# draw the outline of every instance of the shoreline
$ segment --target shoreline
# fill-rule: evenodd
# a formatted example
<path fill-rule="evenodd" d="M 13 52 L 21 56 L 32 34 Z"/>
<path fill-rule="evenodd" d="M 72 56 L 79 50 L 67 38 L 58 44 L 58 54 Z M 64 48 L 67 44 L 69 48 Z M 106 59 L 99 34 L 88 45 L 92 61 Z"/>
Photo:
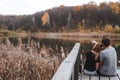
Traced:
<path fill-rule="evenodd" d="M 71 39 L 76 39 L 74 38 L 81 39 L 100 39 L 104 36 L 105 36 L 113 40 L 120 40 L 120 34 L 104 33 L 99 33 L 95 32 L 87 33 L 82 33 L 78 32 L 80 33 L 36 33 L 32 34 L 32 36 L 40 38 L 55 38 L 53 39 L 57 38 L 60 39 L 58 38 L 63 39 L 68 39 L 66 38 Z"/>
<path fill-rule="evenodd" d="M 118 34 L 112 33 L 98 32 L 92 32 L 86 33 L 88 32 L 84 33 L 86 32 L 72 32 L 74 33 L 70 32 L 68 33 L 66 32 L 62 33 L 58 33 L 54 32 L 56 33 L 50 32 L 44 32 L 46 33 L 42 32 L 33 33 L 27 32 L 29 33 L 25 32 L 18 33 L 16 32 L 7 32 L 9 33 L 5 32 L 8 34 L 3 35 L 5 34 L 1 35 L 0 36 L 1 37 L 23 37 L 21 38 L 29 37 L 42 38 L 57 39 L 62 39 L 77 40 L 81 39 L 80 40 L 82 39 L 84 40 L 91 39 L 100 39 L 104 36 L 105 36 L 113 40 L 120 40 L 120 33 Z"/>

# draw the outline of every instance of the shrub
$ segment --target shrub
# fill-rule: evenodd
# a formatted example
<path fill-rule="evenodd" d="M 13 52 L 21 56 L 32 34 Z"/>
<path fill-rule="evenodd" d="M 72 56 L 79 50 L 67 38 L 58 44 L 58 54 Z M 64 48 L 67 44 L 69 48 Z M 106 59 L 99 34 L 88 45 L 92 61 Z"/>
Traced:
<path fill-rule="evenodd" d="M 120 33 L 120 27 L 119 26 L 115 26 L 114 31 L 116 33 Z"/>
<path fill-rule="evenodd" d="M 112 25 L 106 24 L 104 30 L 106 32 L 113 32 L 114 29 L 113 29 Z"/>

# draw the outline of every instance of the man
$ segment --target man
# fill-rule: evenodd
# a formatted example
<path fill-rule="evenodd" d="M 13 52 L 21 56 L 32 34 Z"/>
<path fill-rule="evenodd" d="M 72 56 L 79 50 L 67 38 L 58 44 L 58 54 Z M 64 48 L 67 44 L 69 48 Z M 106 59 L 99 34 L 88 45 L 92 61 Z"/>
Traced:
<path fill-rule="evenodd" d="M 102 44 L 104 49 L 100 52 L 100 74 L 104 76 L 114 76 L 118 73 L 116 72 L 117 70 L 117 57 L 116 50 L 111 46 L 110 45 L 110 40 L 108 38 L 104 37 L 103 39 L 102 37 Z"/>

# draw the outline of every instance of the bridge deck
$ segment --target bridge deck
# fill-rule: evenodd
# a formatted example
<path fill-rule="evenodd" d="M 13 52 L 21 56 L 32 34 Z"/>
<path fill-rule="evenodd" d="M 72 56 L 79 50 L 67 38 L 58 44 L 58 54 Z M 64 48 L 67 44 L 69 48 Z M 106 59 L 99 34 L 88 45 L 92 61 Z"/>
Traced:
<path fill-rule="evenodd" d="M 96 76 L 91 76 L 80 74 L 78 76 L 78 74 L 80 70 L 80 66 L 79 68 L 80 62 L 80 58 L 81 60 L 80 56 L 80 52 L 79 51 L 80 47 L 80 43 L 76 43 L 71 51 L 64 61 L 62 62 L 55 74 L 52 78 L 52 80 L 120 80 L 120 71 L 119 67 L 117 72 L 118 74 L 118 75 L 114 77 L 110 77 Z"/>
<path fill-rule="evenodd" d="M 82 74 L 79 74 L 79 80 L 120 80 L 120 70 L 117 71 L 118 75 L 114 77 L 110 77 L 98 76 L 90 76 Z"/>

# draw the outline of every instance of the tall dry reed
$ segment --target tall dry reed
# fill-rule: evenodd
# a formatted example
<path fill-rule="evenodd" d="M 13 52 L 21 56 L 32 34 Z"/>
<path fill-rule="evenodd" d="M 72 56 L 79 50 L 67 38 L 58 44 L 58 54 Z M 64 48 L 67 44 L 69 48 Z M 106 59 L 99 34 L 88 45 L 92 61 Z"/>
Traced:
<path fill-rule="evenodd" d="M 51 80 L 51 79 L 53 75 L 57 69 L 60 63 L 59 59 L 58 58 L 58 57 L 53 54 L 51 57 L 49 54 L 48 49 L 44 48 L 41 48 L 39 52 L 37 50 L 39 49 L 35 48 L 37 47 L 31 46 L 28 44 L 26 48 L 22 46 L 25 45 L 19 42 L 19 45 L 15 47 L 15 46 L 12 45 L 9 41 L 10 40 L 6 40 L 6 44 L 1 43 L 0 46 L 0 80 Z"/>

